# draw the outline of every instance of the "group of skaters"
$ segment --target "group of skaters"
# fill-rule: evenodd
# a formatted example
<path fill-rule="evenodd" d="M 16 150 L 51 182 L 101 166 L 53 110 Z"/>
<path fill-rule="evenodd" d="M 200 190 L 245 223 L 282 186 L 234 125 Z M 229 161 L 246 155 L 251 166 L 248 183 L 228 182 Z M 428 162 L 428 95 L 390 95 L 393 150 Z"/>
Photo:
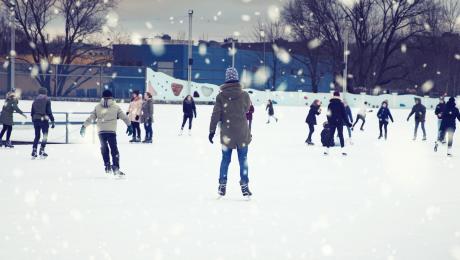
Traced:
<path fill-rule="evenodd" d="M 327 108 L 327 121 L 323 123 L 323 129 L 320 135 L 322 145 L 327 148 L 324 152 L 325 156 L 329 154 L 329 148 L 336 146 L 335 141 L 335 134 L 337 134 L 342 150 L 342 155 L 346 156 L 347 154 L 344 149 L 345 143 L 343 133 L 343 128 L 347 127 L 350 144 L 353 144 L 351 140 L 352 132 L 358 123 L 361 122 L 360 130 L 364 132 L 364 126 L 366 122 L 366 114 L 373 111 L 368 109 L 368 103 L 364 102 L 357 115 L 356 120 L 352 125 L 353 117 L 351 109 L 346 102 L 340 99 L 340 93 L 336 90 Z M 456 106 L 455 100 L 452 96 L 446 104 L 445 97 L 441 97 L 440 101 L 435 110 L 435 114 L 438 119 L 438 128 L 437 139 L 434 150 L 438 150 L 439 144 L 443 144 L 447 143 L 447 155 L 452 156 L 453 135 L 456 129 L 456 120 L 460 120 L 459 110 Z M 415 104 L 412 108 L 407 118 L 408 122 L 413 115 L 415 123 L 413 141 L 417 140 L 418 132 L 420 127 L 423 134 L 422 140 L 426 142 L 427 136 L 425 128 L 426 116 L 426 108 L 422 103 L 421 98 L 414 98 Z M 377 113 L 377 117 L 379 121 L 379 134 L 378 139 L 388 139 L 388 124 L 394 120 L 389 107 L 388 101 L 384 100 L 381 104 Z M 320 100 L 314 100 L 310 107 L 306 120 L 309 130 L 308 136 L 305 142 L 309 145 L 314 145 L 312 138 L 317 122 L 316 117 L 320 115 L 322 111 L 321 106 L 322 104 Z"/>
<path fill-rule="evenodd" d="M 138 90 L 134 90 L 131 94 L 131 100 L 126 114 L 128 118 L 131 123 L 133 132 L 132 137 L 129 143 L 152 143 L 153 133 L 153 129 L 152 125 L 153 123 L 154 107 L 153 102 L 152 93 L 146 92 L 143 97 Z M 141 139 L 141 124 L 143 124 L 145 132 L 145 137 L 143 141 Z M 106 92 L 106 95 L 113 94 Z"/>

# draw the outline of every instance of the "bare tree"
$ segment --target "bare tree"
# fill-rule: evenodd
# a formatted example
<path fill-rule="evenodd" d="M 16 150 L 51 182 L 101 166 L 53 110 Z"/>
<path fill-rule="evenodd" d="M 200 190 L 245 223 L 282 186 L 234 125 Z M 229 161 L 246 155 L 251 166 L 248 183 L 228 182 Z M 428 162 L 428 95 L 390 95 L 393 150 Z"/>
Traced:
<path fill-rule="evenodd" d="M 442 16 L 444 21 L 447 25 L 447 32 L 453 33 L 455 32 L 459 32 L 460 30 L 460 2 L 457 0 L 438 0 L 441 2 L 439 2 L 442 8 Z"/>

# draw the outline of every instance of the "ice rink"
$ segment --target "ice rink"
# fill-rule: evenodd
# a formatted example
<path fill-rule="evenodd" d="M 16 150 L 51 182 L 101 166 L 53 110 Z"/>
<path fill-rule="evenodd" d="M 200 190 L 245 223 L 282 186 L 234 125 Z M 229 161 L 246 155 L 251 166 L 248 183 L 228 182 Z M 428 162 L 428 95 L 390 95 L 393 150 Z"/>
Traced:
<path fill-rule="evenodd" d="M 339 149 L 332 150 L 329 156 L 323 156 L 319 135 L 322 127 L 318 125 L 313 140 L 317 146 L 306 146 L 307 128 L 305 123 L 308 107 L 274 107 L 280 122 L 267 125 L 264 107 L 256 106 L 253 139 L 249 152 L 250 187 L 254 195 L 251 201 L 244 201 L 239 186 L 238 166 L 235 153 L 230 170 L 227 197 L 217 201 L 218 172 L 221 154 L 219 144 L 211 145 L 207 140 L 211 106 L 198 106 L 198 117 L 194 122 L 192 136 L 178 136 L 183 109 L 178 105 L 155 105 L 154 140 L 153 145 L 129 144 L 123 123 L 119 122 L 119 145 L 122 169 L 128 176 L 122 180 L 105 176 L 98 144 L 92 144 L 91 133 L 84 140 L 78 137 L 78 127 L 73 127 L 71 140 L 80 144 L 48 146 L 49 159 L 30 161 L 31 146 L 17 146 L 12 150 L 0 149 L 0 259 L 48 260 L 153 259 L 210 259 L 221 260 L 264 259 L 429 260 L 460 259 L 460 134 L 456 133 L 452 158 L 447 158 L 445 145 L 437 154 L 433 152 L 437 123 L 433 111 L 427 111 L 428 141 L 412 141 L 413 121 L 405 122 L 409 110 L 392 110 L 396 123 L 389 125 L 388 141 L 378 140 L 378 124 L 375 111 L 368 114 L 364 132 L 353 131 L 353 146 L 347 146 L 348 157 L 341 157 Z M 89 112 L 94 104 L 54 103 L 54 110 Z M 31 127 L 17 126 L 12 139 L 33 138 Z M 63 126 L 59 126 L 49 134 L 52 141 L 63 141 Z M 21 101 L 20 106 L 28 112 L 30 103 Z M 324 112 L 318 123 L 325 120 Z"/>

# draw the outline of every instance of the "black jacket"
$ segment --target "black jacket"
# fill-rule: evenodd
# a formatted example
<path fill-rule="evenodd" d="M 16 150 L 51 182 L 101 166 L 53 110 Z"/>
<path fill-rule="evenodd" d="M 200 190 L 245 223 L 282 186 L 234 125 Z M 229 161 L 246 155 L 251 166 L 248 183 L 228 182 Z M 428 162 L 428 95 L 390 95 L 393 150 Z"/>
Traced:
<path fill-rule="evenodd" d="M 275 115 L 274 114 L 274 112 L 273 103 L 269 103 L 268 105 L 267 103 L 266 110 L 268 110 L 268 114 L 271 116 Z"/>
<path fill-rule="evenodd" d="M 445 110 L 443 111 L 442 116 L 441 126 L 441 130 L 445 131 L 449 129 L 451 129 L 455 130 L 456 128 L 456 119 L 460 121 L 460 115 L 459 110 L 456 106 L 455 101 L 453 101 L 449 100 L 446 104 Z"/>
<path fill-rule="evenodd" d="M 379 112 L 378 110 L 377 116 L 381 122 L 389 122 L 389 118 L 393 123 L 394 121 L 392 115 L 388 107 L 380 107 Z"/>
<path fill-rule="evenodd" d="M 418 121 L 424 122 L 425 121 L 426 111 L 426 107 L 420 103 L 419 103 L 415 105 L 414 105 L 411 112 L 408 117 L 407 119 L 409 120 L 411 116 L 415 114 L 415 120 Z"/>
<path fill-rule="evenodd" d="M 319 109 L 321 108 L 317 105 L 313 104 L 310 106 L 310 109 L 307 116 L 306 121 L 307 124 L 311 124 L 316 125 L 317 123 L 316 116 L 321 114 L 320 113 Z"/>
<path fill-rule="evenodd" d="M 196 108 L 195 104 L 193 100 L 192 101 L 188 101 L 186 98 L 183 102 L 183 113 L 188 116 L 193 116 L 193 114 L 196 118 Z"/>
<path fill-rule="evenodd" d="M 436 106 L 435 111 L 435 115 L 439 118 L 437 119 L 442 119 L 442 114 L 446 107 L 446 104 L 444 103 L 440 103 Z"/>
<path fill-rule="evenodd" d="M 352 126 L 351 122 L 349 122 L 345 107 L 341 99 L 337 98 L 332 98 L 329 105 L 328 106 L 328 116 L 327 116 L 329 124 L 331 124 L 331 126 L 341 126 L 346 125 L 351 127 Z"/>
<path fill-rule="evenodd" d="M 326 124 L 320 134 L 321 138 L 321 142 L 324 147 L 331 147 L 335 146 L 333 136 L 331 136 L 331 130 L 329 124 Z"/>

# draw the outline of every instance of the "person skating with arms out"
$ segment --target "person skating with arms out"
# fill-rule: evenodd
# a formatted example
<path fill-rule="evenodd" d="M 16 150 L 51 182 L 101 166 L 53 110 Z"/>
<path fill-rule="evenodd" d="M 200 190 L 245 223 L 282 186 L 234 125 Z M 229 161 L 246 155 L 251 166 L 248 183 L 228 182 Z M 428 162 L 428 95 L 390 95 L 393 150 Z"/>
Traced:
<path fill-rule="evenodd" d="M 455 98 L 451 97 L 447 103 L 445 108 L 442 114 L 441 131 L 441 136 L 440 140 L 446 139 L 446 134 L 447 136 L 448 148 L 447 152 L 447 156 L 451 157 L 453 155 L 452 152 L 453 139 L 456 128 L 456 120 L 460 120 L 460 113 L 458 108 L 456 107 Z M 434 150 L 437 151 L 440 141 L 437 141 Z"/>
<path fill-rule="evenodd" d="M 27 117 L 18 106 L 18 99 L 15 92 L 12 91 L 7 93 L 6 99 L 2 108 L 0 116 L 0 123 L 4 125 L 0 133 L 0 148 L 3 144 L 6 148 L 14 148 L 10 140 L 13 128 L 14 122 L 13 117 L 13 113 L 16 112 L 23 116 L 24 118 L 28 118 Z M 3 137 L 6 132 L 6 139 L 5 143 L 3 143 Z"/>
<path fill-rule="evenodd" d="M 225 196 L 226 192 L 227 176 L 233 150 L 236 149 L 238 154 L 238 159 L 240 167 L 240 184 L 243 196 L 248 199 L 252 194 L 249 189 L 248 166 L 247 153 L 248 155 L 248 147 L 251 141 L 251 136 L 247 122 L 246 113 L 249 109 L 251 103 L 250 98 L 248 93 L 242 90 L 242 87 L 239 82 L 238 72 L 234 67 L 226 69 L 225 84 L 221 86 L 221 92 L 217 95 L 211 119 L 210 126 L 209 140 L 212 144 L 218 123 L 220 123 L 220 139 L 222 146 L 222 159 L 220 169 L 218 192 L 219 196 Z"/>
<path fill-rule="evenodd" d="M 117 120 L 120 119 L 128 126 L 127 133 L 129 136 L 133 134 L 133 129 L 130 121 L 128 117 L 116 103 L 113 99 L 112 92 L 109 90 L 104 90 L 102 96 L 100 103 L 96 106 L 81 128 L 80 133 L 83 138 L 85 136 L 86 128 L 96 120 L 99 138 L 101 146 L 101 152 L 104 163 L 106 173 L 112 173 L 115 175 L 121 176 L 126 175 L 120 171 L 120 162 L 119 164 L 120 157 L 117 145 L 117 138 L 116 134 L 117 130 Z M 112 165 L 110 158 L 110 153 L 112 157 Z"/>
<path fill-rule="evenodd" d="M 38 96 L 34 100 L 32 104 L 31 115 L 34 127 L 35 137 L 33 143 L 32 159 L 37 158 L 37 149 L 42 133 L 43 136 L 38 155 L 43 159 L 49 157 L 45 150 L 47 143 L 48 136 L 50 124 L 52 129 L 55 127 L 54 118 L 52 111 L 51 105 L 51 101 L 47 95 L 47 88 L 40 88 L 38 91 Z"/>
<path fill-rule="evenodd" d="M 356 125 L 357 125 L 359 121 L 363 121 L 362 122 L 360 129 L 362 131 L 364 131 L 364 126 L 366 121 L 367 107 L 368 102 L 364 102 L 360 109 L 359 109 L 356 120 L 351 128 L 353 131 Z"/>
<path fill-rule="evenodd" d="M 379 128 L 380 134 L 378 138 L 379 139 L 383 138 L 382 127 L 384 131 L 384 137 L 386 141 L 387 139 L 387 128 L 389 121 L 394 122 L 392 115 L 388 107 L 388 103 L 387 101 L 383 101 L 381 106 L 379 110 L 378 111 L 377 116 L 379 120 Z"/>
<path fill-rule="evenodd" d="M 417 137 L 417 134 L 419 126 L 420 125 L 423 132 L 423 139 L 421 140 L 425 141 L 426 139 L 425 121 L 426 115 L 426 107 L 421 103 L 421 99 L 419 98 L 415 98 L 415 104 L 412 109 L 409 115 L 408 116 L 407 121 L 409 121 L 411 117 L 411 116 L 415 114 L 414 118 L 415 120 L 414 136 L 413 139 L 415 141 Z"/>

